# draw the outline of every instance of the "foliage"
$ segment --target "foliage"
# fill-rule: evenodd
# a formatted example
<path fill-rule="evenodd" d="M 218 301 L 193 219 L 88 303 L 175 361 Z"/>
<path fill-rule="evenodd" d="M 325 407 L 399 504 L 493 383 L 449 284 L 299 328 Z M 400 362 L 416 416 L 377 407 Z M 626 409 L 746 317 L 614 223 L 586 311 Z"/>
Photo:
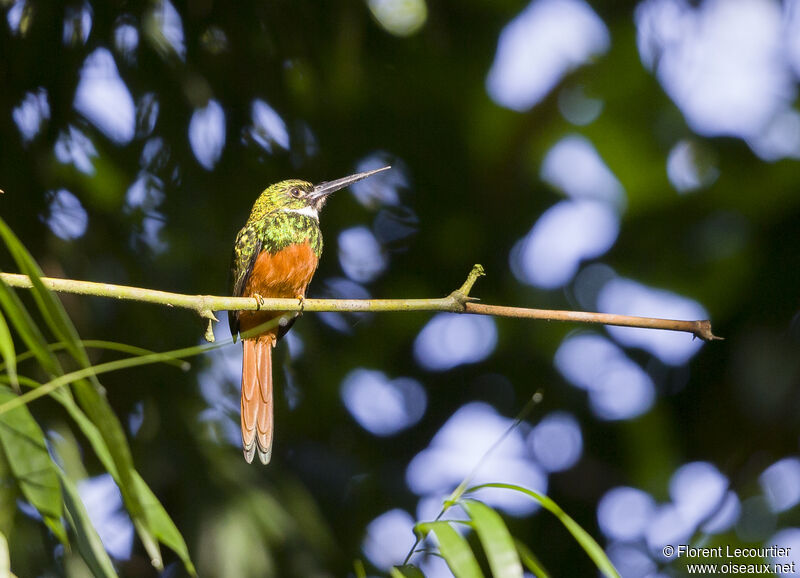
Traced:
<path fill-rule="evenodd" d="M 606 52 L 564 74 L 536 105 L 520 113 L 498 105 L 487 93 L 486 80 L 503 28 L 526 8 L 525 2 L 429 2 L 423 27 L 404 37 L 374 15 L 378 2 L 135 2 L 131 3 L 3 1 L 0 28 L 0 214 L 32 255 L 3 226 L 2 270 L 65 277 L 201 294 L 224 294 L 233 239 L 263 187 L 289 176 L 318 182 L 344 176 L 375 157 L 391 164 L 402 178 L 395 201 L 336 193 L 320 218 L 326 248 L 309 296 L 427 297 L 445 295 L 477 261 L 488 273 L 472 293 L 486 303 L 565 309 L 587 308 L 578 278 L 552 290 L 527 283 L 512 265 L 521 243 L 541 215 L 568 197 L 543 174 L 544 160 L 557 144 L 576 135 L 588 141 L 624 190 L 617 240 L 605 254 L 588 258 L 580 265 L 682 295 L 703 305 L 724 341 L 703 346 L 690 361 L 669 365 L 641 346 L 617 345 L 656 386 L 652 408 L 634 419 L 599 419 L 587 397 L 554 366 L 554 355 L 576 329 L 571 324 L 495 321 L 496 343 L 487 358 L 446 369 L 426 368 L 415 355 L 415 341 L 431 316 L 425 313 L 336 316 L 305 314 L 278 350 L 275 456 L 269 469 L 246 467 L 236 444 L 238 351 L 217 327 L 219 347 L 201 356 L 203 326 L 193 314 L 151 305 L 69 296 L 55 300 L 47 291 L 13 292 L 0 284 L 0 355 L 5 365 L 2 399 L 52 388 L 51 394 L 2 414 L 0 482 L 0 576 L 8 566 L 19 576 L 110 570 L 74 488 L 105 473 L 112 476 L 138 535 L 129 558 L 112 560 L 115 571 L 124 576 L 154 576 L 151 559 L 180 574 L 193 563 L 199 575 L 274 576 L 344 575 L 362 558 L 365 575 L 377 572 L 361 551 L 369 521 L 393 507 L 414 513 L 421 499 L 406 484 L 407 466 L 463 404 L 477 399 L 512 417 L 538 388 L 546 394 L 537 414 L 519 427 L 526 434 L 549 411 L 568 411 L 581 426 L 582 459 L 570 469 L 549 475 L 548 496 L 597 542 L 607 545 L 597 521 L 599 501 L 612 487 L 632 486 L 667 504 L 673 473 L 694 460 L 715 463 L 745 507 L 740 524 L 709 537 L 700 531 L 686 539 L 735 544 L 765 542 L 773 529 L 798 526 L 797 507 L 776 514 L 767 507 L 760 477 L 769 465 L 797 454 L 798 329 L 800 181 L 795 152 L 779 160 L 759 157 L 745 138 L 699 131 L 663 88 L 659 68 L 644 65 L 632 3 L 592 2 L 611 39 Z M 416 426 L 378 436 L 359 425 L 342 401 L 342 382 L 357 369 L 381 372 L 388 380 L 414 380 L 427 394 L 427 407 Z M 523 567 L 566 576 L 590 575 L 600 566 L 583 537 L 551 530 L 553 519 L 543 514 L 503 518 Z M 135 106 L 131 135 L 107 133 L 75 103 L 82 72 L 98 49 L 109 55 Z M 214 161 L 195 155 L 189 136 L 193 117 L 215 106 L 224 111 L 225 143 Z M 346 232 L 371 232 L 384 267 L 358 281 L 347 275 Z M 688 143 L 703 184 L 679 194 L 668 175 L 667 161 L 680 143 Z M 454 535 L 463 527 L 441 519 L 427 529 L 461 560 L 470 559 Z M 563 112 L 576 93 L 601 106 L 594 121 L 576 125 Z M 36 133 L 24 135 L 14 116 L 24 103 L 41 110 L 42 94 L 48 108 Z M 481 573 L 492 569 L 478 530 L 465 539 Z M 254 111 L 270 118 L 266 104 L 283 125 L 284 135 L 254 130 Z M 23 447 L 42 468 L 12 468 L 5 452 Z M 186 372 L 169 365 L 170 351 L 194 358 Z M 652 559 L 653 571 L 677 569 L 663 559 Z M 796 109 L 794 76 L 784 93 Z M 769 525 L 747 525 L 748 512 Z M 616 338 L 600 327 L 588 335 Z"/>

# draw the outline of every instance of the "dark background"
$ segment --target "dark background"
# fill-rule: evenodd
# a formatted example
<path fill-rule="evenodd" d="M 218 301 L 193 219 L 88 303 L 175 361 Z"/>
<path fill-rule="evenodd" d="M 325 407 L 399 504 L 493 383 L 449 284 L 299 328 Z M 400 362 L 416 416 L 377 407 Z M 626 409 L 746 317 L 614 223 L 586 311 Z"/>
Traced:
<path fill-rule="evenodd" d="M 473 290 L 486 303 L 561 309 L 583 308 L 572 278 L 556 288 L 537 287 L 512 273 L 509 254 L 543 212 L 566 197 L 539 175 L 544 156 L 564 135 L 584 135 L 624 188 L 625 202 L 614 246 L 580 266 L 603 262 L 620 276 L 689 298 L 705 308 L 721 341 L 704 345 L 686 364 L 668 365 L 644 348 L 624 348 L 628 357 L 650 375 L 657 395 L 650 408 L 631 419 L 602 420 L 554 366 L 553 355 L 576 325 L 497 319 L 497 344 L 486 358 L 444 371 L 426 370 L 414 355 L 414 342 L 430 313 L 384 314 L 334 319 L 308 313 L 292 329 L 302 341 L 303 351 L 289 363 L 285 345 L 278 354 L 275 453 L 270 467 L 245 465 L 238 447 L 238 345 L 192 361 L 189 373 L 158 365 L 103 376 L 110 401 L 124 423 L 142 423 L 129 432 L 136 465 L 184 534 L 201 575 L 346 575 L 360 551 L 370 521 L 389 510 L 403 508 L 416 520 L 417 497 L 406 487 L 406 467 L 457 409 L 470 401 L 483 400 L 511 419 L 539 388 L 545 399 L 528 419 L 530 425 L 554 410 L 569 412 L 580 424 L 584 449 L 575 466 L 549 476 L 548 494 L 604 545 L 611 543 L 598 527 L 597 504 L 610 488 L 627 485 L 646 491 L 659 505 L 671 502 L 670 477 L 684 463 L 707 461 L 722 473 L 743 506 L 727 530 L 710 538 L 714 544 L 762 544 L 778 531 L 798 524 L 797 508 L 776 509 L 760 476 L 768 466 L 798 454 L 798 326 L 800 179 L 797 149 L 767 158 L 736 133 L 693 126 L 640 57 L 633 3 L 599 2 L 591 6 L 607 28 L 611 45 L 587 64 L 566 72 L 536 105 L 515 112 L 492 101 L 485 86 L 502 29 L 526 7 L 519 2 L 431 2 L 423 26 L 407 37 L 390 33 L 363 2 L 222 2 L 208 0 L 174 4 L 184 36 L 185 54 L 166 43 L 150 2 L 4 3 L 0 55 L 0 211 L 48 275 L 139 286 L 193 294 L 226 294 L 231 244 L 258 193 L 268 184 L 289 177 L 326 181 L 360 170 L 365 159 L 393 163 L 398 203 L 362 203 L 347 191 L 336 194 L 321 216 L 326 248 L 310 296 L 364 296 L 351 284 L 339 294 L 330 280 L 344 278 L 339 233 L 356 225 L 371 228 L 388 260 L 386 270 L 361 284 L 374 298 L 439 297 L 458 287 L 475 262 L 489 273 Z M 200 343 L 204 327 L 192 314 L 159 306 L 62 295 L 82 338 L 115 340 L 161 351 Z M 343 404 L 339 388 L 344 377 L 359 366 L 417 380 L 427 393 L 427 409 L 418 424 L 383 438 L 361 428 Z M 108 49 L 137 108 L 136 134 L 116 139 L 76 109 L 75 95 L 86 60 L 98 47 Z M 541 513 L 508 520 L 513 533 L 534 550 L 556 576 L 592 574 L 591 562 L 552 517 Z M 39 575 L 60 566 L 42 527 L 19 512 L 11 539 L 18 576 Z M 213 98 L 225 113 L 225 145 L 208 169 L 199 163 L 189 141 L 189 120 Z M 681 140 L 692 143 L 694 169 L 716 174 L 695 191 L 679 195 L 667 175 L 667 157 Z M 284 121 L 290 146 L 262 146 L 248 133 L 253 99 L 266 101 Z M 56 144 L 71 127 L 86 136 L 94 148 L 91 175 L 58 158 Z M 603 106 L 590 124 L 574 125 L 563 116 L 558 99 L 576 86 Z M 24 138 L 11 112 L 42 88 L 50 111 L 33 137 Z M 646 575 L 664 562 L 641 536 L 628 544 L 643 556 L 643 571 L 612 555 L 624 575 Z M 153 575 L 141 546 L 135 542 L 130 558 L 118 561 L 121 575 Z M 40 400 L 31 409 L 46 429 L 65 421 L 56 405 Z M 125 23 L 138 31 L 138 45 L 127 53 L 115 46 L 115 31 Z M 86 231 L 65 239 L 54 233 L 53 216 L 70 223 L 86 217 Z M 146 172 L 149 200 L 134 207 L 126 191 Z M 53 191 L 67 190 L 83 207 L 61 213 Z M 800 476 L 781 475 L 779 487 L 800 497 Z M 145 94 L 159 105 L 155 124 L 147 130 Z M 83 455 L 88 475 L 103 473 L 89 450 Z M 793 111 L 796 73 L 782 104 Z M 228 402 L 200 388 L 202 374 Z M 115 353 L 92 352 L 93 363 L 114 359 Z M 77 13 L 84 28 L 63 30 Z M 689 14 L 710 8 L 673 3 Z M 168 553 L 169 575 L 183 572 Z M 19 25 L 10 24 L 15 10 L 23 12 Z M 228 337 L 219 323 L 217 339 Z"/>

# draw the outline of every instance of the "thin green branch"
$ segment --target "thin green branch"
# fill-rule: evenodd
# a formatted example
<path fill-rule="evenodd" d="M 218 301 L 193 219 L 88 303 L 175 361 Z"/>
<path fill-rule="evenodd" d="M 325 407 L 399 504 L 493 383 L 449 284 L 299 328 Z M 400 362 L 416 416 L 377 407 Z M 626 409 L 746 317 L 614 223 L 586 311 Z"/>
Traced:
<path fill-rule="evenodd" d="M 513 421 L 493 444 L 485 451 L 465 477 L 453 491 L 448 498 L 444 500 L 442 507 L 435 519 L 434 522 L 438 521 L 442 518 L 446 511 L 456 504 L 467 490 L 469 485 L 474 477 L 488 458 L 503 442 L 526 419 L 536 406 L 542 401 L 543 395 L 541 391 L 536 391 Z M 408 564 L 411 558 L 418 550 L 417 548 L 425 537 L 418 533 L 415 541 L 405 558 L 403 564 Z"/>
<path fill-rule="evenodd" d="M 130 345 L 121 343 L 102 340 L 80 340 L 81 345 L 85 348 L 96 348 L 122 352 L 132 355 L 142 355 L 158 353 L 150 350 Z M 176 359 L 164 362 L 187 372 L 190 368 L 190 364 L 185 361 Z M 35 353 L 31 350 L 16 355 L 16 362 L 19 364 L 27 360 L 35 357 Z M 62 342 L 47 344 L 47 349 L 51 351 L 58 351 L 66 348 L 66 344 Z M 0 371 L 6 370 L 6 364 L 0 362 Z"/>
<path fill-rule="evenodd" d="M 185 370 L 188 366 L 188 362 L 183 361 L 183 358 L 199 355 L 233 343 L 233 338 L 220 343 L 191 346 L 165 352 L 155 352 L 132 346 L 117 347 L 121 344 L 113 344 L 109 347 L 108 342 L 92 341 L 88 343 L 101 344 L 106 348 L 115 349 L 134 355 L 130 357 L 83 368 L 72 372 L 60 375 L 45 383 L 41 384 L 30 379 L 19 376 L 20 383 L 35 388 L 0 405 L 0 415 L 51 393 L 76 381 L 109 372 L 145 365 L 160 363 L 174 364 Z M 252 335 L 257 335 L 264 331 L 274 328 L 280 324 L 284 316 L 280 316 L 263 323 L 242 334 L 243 338 Z M 54 349 L 58 346 L 50 346 Z"/>
<path fill-rule="evenodd" d="M 163 353 L 154 353 L 121 359 L 84 368 L 61 375 L 35 388 L 0 405 L 0 415 L 49 394 L 58 389 L 76 381 L 89 377 L 123 369 L 156 363 L 167 363 L 177 359 L 194 356 L 225 345 L 224 344 L 191 346 Z"/>
<path fill-rule="evenodd" d="M 626 326 L 686 332 L 706 341 L 721 339 L 712 334 L 710 320 L 687 321 L 585 312 L 548 310 L 479 304 L 469 294 L 475 282 L 484 272 L 482 265 L 475 265 L 463 285 L 444 298 L 413 299 L 306 299 L 301 303 L 298 299 L 235 297 L 181 294 L 135 287 L 85 281 L 42 277 L 43 285 L 52 291 L 137 301 L 187 309 L 194 311 L 209 322 L 206 338 L 213 342 L 212 322 L 217 321 L 214 311 L 249 310 L 321 312 L 325 311 L 352 312 L 368 312 L 438 311 L 488 315 L 498 317 L 519 318 Z M 32 284 L 27 275 L 0 273 L 0 279 L 8 286 L 20 288 L 31 288 Z"/>

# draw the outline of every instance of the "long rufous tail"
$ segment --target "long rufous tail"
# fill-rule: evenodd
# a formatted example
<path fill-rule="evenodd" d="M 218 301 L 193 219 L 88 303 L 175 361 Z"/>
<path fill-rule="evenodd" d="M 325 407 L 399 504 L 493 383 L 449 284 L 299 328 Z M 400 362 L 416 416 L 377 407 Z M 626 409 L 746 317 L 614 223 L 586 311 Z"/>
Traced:
<path fill-rule="evenodd" d="M 243 339 L 243 359 L 241 401 L 241 430 L 244 456 L 247 462 L 251 463 L 257 450 L 259 460 L 265 465 L 269 463 L 272 451 L 273 425 L 272 348 L 274 344 L 274 336 L 265 335 L 255 339 Z"/>

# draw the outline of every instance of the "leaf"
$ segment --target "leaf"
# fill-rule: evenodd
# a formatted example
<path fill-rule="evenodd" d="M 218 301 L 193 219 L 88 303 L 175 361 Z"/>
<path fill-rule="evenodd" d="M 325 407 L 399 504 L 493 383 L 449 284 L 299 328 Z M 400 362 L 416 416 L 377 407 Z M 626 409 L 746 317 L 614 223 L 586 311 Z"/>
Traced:
<path fill-rule="evenodd" d="M 522 565 L 516 550 L 513 539 L 502 517 L 493 509 L 481 502 L 468 499 L 461 502 L 462 506 L 472 519 L 473 525 L 480 540 L 492 571 L 493 576 L 505 578 L 522 578 L 523 574 Z"/>
<path fill-rule="evenodd" d="M 176 526 L 152 491 L 138 473 L 134 471 L 134 488 L 144 508 L 144 512 L 150 532 L 159 540 L 178 554 L 190 575 L 196 575 L 196 571 L 189 555 L 186 543 Z M 53 397 L 65 408 L 91 445 L 95 453 L 103 465 L 119 486 L 118 472 L 104 438 L 96 427 L 64 390 L 57 390 L 53 392 Z"/>
<path fill-rule="evenodd" d="M 144 516 L 142 503 L 133 486 L 135 470 L 129 446 L 122 427 L 104 396 L 104 390 L 92 371 L 86 380 L 74 381 L 73 386 L 77 399 L 89 418 L 98 428 L 105 441 L 118 473 L 117 481 L 127 510 L 154 566 L 160 569 L 163 565 L 160 551 Z M 0 217 L 0 234 L 21 271 L 29 276 L 32 286 L 31 292 L 46 324 L 80 366 L 85 369 L 92 367 L 88 357 L 81 344 L 78 333 L 61 303 L 43 284 L 40 278 L 41 271 L 35 261 L 3 219 Z"/>
<path fill-rule="evenodd" d="M 152 531 L 147 524 L 141 499 L 134 485 L 137 473 L 134 468 L 129 446 L 121 424 L 102 393 L 85 379 L 72 383 L 75 396 L 86 415 L 96 427 L 103 439 L 115 466 L 117 474 L 116 479 L 127 510 L 152 561 L 158 567 L 161 562 L 161 554 L 152 537 Z"/>
<path fill-rule="evenodd" d="M 436 521 L 418 524 L 419 530 L 426 534 L 431 531 L 436 535 L 439 543 L 439 551 L 447 563 L 456 578 L 482 578 L 483 574 L 467 541 L 446 521 Z"/>
<path fill-rule="evenodd" d="M 0 234 L 22 273 L 28 275 L 32 284 L 31 292 L 45 322 L 60 342 L 64 342 L 71 355 L 83 366 L 89 366 L 89 361 L 85 351 L 80 345 L 78 333 L 60 302 L 44 285 L 40 278 L 42 273 L 35 261 L 3 219 L 0 217 Z"/>
<path fill-rule="evenodd" d="M 517 485 L 501 483 L 488 483 L 472 487 L 467 491 L 471 492 L 490 487 L 507 489 L 524 493 L 538 502 L 546 509 L 556 516 L 584 549 L 601 572 L 608 577 L 619 578 L 619 574 L 599 544 L 576 522 L 568 515 L 552 500 L 546 496 Z"/>
<path fill-rule="evenodd" d="M 32 284 L 32 294 L 47 325 L 81 367 L 77 372 L 65 375 L 47 345 L 42 335 L 15 294 L 0 282 L 0 302 L 19 313 L 15 319 L 27 336 L 26 343 L 47 370 L 58 377 L 13 401 L 22 401 L 50 393 L 66 406 L 84 430 L 91 431 L 93 447 L 117 483 L 134 526 L 154 566 L 159 569 L 164 566 L 156 536 L 180 556 L 189 572 L 194 575 L 195 571 L 182 536 L 166 512 L 134 468 L 129 446 L 122 426 L 105 398 L 105 391 L 95 376 L 99 373 L 92 366 L 77 332 L 61 303 L 43 284 L 39 267 L 8 225 L 0 217 L 0 233 L 21 271 L 28 275 Z M 175 361 L 185 350 L 197 355 L 207 349 L 198 346 L 164 354 L 148 353 L 132 359 L 125 359 L 101 365 L 110 370 L 150 363 Z M 78 412 L 67 389 L 55 394 L 59 388 L 72 383 L 75 395 L 83 411 Z M 10 409 L 0 399 L 0 417 Z"/>
<path fill-rule="evenodd" d="M 0 353 L 5 363 L 5 368 L 6 372 L 9 376 L 11 384 L 16 391 L 19 392 L 19 386 L 17 378 L 16 357 L 13 340 L 10 331 L 2 313 L 0 313 Z"/>
<path fill-rule="evenodd" d="M 77 397 L 88 396 L 84 401 L 84 406 L 88 406 L 89 410 L 102 410 L 93 419 L 78 412 L 66 390 L 58 389 L 61 385 L 72 382 L 78 378 L 91 372 L 97 372 L 161 361 L 171 355 L 171 353 L 146 355 L 141 357 L 110 362 L 94 368 L 88 368 L 61 376 L 23 395 L 4 402 L 0 399 L 0 416 L 19 407 L 20 403 L 36 397 L 29 395 L 48 392 L 65 405 L 84 431 L 92 431 L 88 435 L 99 457 L 112 458 L 104 461 L 104 465 L 116 480 L 124 499 L 126 493 L 132 492 L 139 504 L 146 500 L 152 505 L 157 504 L 156 516 L 147 518 L 142 507 L 134 517 L 127 501 L 126 506 L 136 529 L 155 567 L 160 567 L 162 560 L 157 541 L 153 537 L 154 533 L 162 536 L 165 544 L 174 549 L 181 557 L 190 573 L 194 573 L 194 568 L 189 557 L 182 537 L 160 504 L 151 493 L 140 494 L 143 482 L 137 472 L 133 470 L 134 481 L 137 477 L 141 483 L 125 486 L 120 475 L 121 471 L 113 458 L 115 449 L 108 441 L 108 429 L 122 431 L 122 427 L 108 405 L 104 398 L 94 396 L 95 390 L 84 380 L 75 381 L 74 385 Z M 206 346 L 195 346 L 177 352 L 191 351 L 194 355 L 204 350 Z M 150 526 L 150 521 L 159 524 L 158 529 Z M 112 424 L 104 430 L 102 426 L 103 422 Z M 127 450 L 127 441 L 122 433 L 122 439 Z"/>
<path fill-rule="evenodd" d="M 415 566 L 411 564 L 404 564 L 404 565 L 391 568 L 391 574 L 392 578 L 425 578 L 421 570 Z"/>
<path fill-rule="evenodd" d="M 520 541 L 515 539 L 515 545 L 522 561 L 523 565 L 535 575 L 539 578 L 549 578 L 549 574 L 536 556 L 525 544 Z"/>
<path fill-rule="evenodd" d="M 46 346 L 46 340 L 15 292 L 0 281 L 0 306 L 4 309 L 6 316 L 26 345 L 46 371 L 53 375 L 60 374 L 61 370 L 57 360 Z"/>
<path fill-rule="evenodd" d="M 0 578 L 10 578 L 11 574 L 10 562 L 10 558 L 7 539 L 4 534 L 0 531 Z"/>
<path fill-rule="evenodd" d="M 62 499 L 56 468 L 49 455 L 42 430 L 35 421 L 26 407 L 19 407 L 0 416 L 0 443 L 11 471 L 23 495 L 42 516 L 45 522 L 62 543 L 67 543 L 66 534 L 61 522 L 62 508 Z M 0 387 L 0 402 L 16 397 L 12 391 L 5 387 Z"/>
<path fill-rule="evenodd" d="M 145 482 L 138 473 L 134 472 L 134 480 L 137 491 L 145 509 L 145 513 L 150 529 L 158 540 L 170 548 L 181 558 L 187 571 L 191 576 L 196 576 L 196 570 L 190 558 L 187 546 L 183 537 L 162 505 Z"/>
<path fill-rule="evenodd" d="M 68 520 L 74 532 L 76 545 L 81 556 L 95 577 L 117 578 L 117 574 L 112 562 L 105 549 L 99 536 L 92 523 L 80 498 L 77 488 L 72 480 L 61 470 L 57 468 L 63 490 L 64 500 Z"/>
<path fill-rule="evenodd" d="M 134 356 L 141 356 L 157 353 L 151 350 L 127 344 L 102 340 L 82 340 L 80 342 L 84 348 L 90 348 L 103 349 L 128 353 Z M 164 359 L 163 363 L 174 366 L 182 370 L 187 371 L 191 368 L 188 362 L 178 359 Z M 16 357 L 17 364 L 34 356 L 34 352 L 30 350 L 19 354 Z M 47 344 L 47 349 L 52 352 L 66 348 L 62 342 Z M 4 365 L 0 364 L 0 370 L 4 369 Z"/>
<path fill-rule="evenodd" d="M 13 531 L 14 516 L 16 509 L 16 501 L 19 495 L 19 489 L 15 484 L 9 483 L 0 483 L 0 533 L 7 535 L 11 535 Z M 13 476 L 11 470 L 1 446 L 0 447 L 0 480 L 11 480 Z"/>

